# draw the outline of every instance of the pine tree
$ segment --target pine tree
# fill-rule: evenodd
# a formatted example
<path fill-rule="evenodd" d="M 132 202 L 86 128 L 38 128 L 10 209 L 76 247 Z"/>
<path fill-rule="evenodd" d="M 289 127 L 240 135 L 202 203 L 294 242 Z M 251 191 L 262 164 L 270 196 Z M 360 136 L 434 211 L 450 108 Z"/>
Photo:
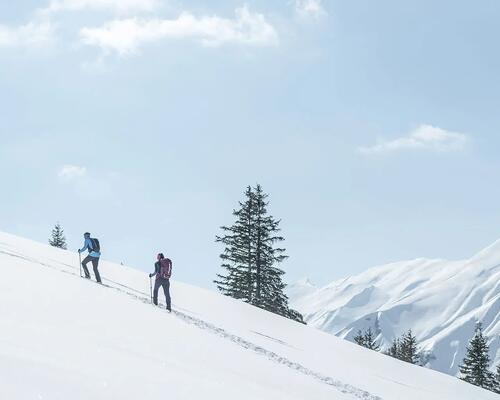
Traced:
<path fill-rule="evenodd" d="M 385 354 L 403 361 L 414 364 L 418 364 L 420 357 L 418 346 L 417 338 L 413 335 L 411 329 L 405 333 L 399 338 L 394 338 L 391 346 L 385 353 Z"/>
<path fill-rule="evenodd" d="M 419 356 L 417 339 L 412 333 L 411 328 L 403 335 L 400 342 L 399 359 L 406 362 L 413 364 L 417 364 L 420 358 Z"/>
<path fill-rule="evenodd" d="M 237 220 L 229 227 L 225 226 L 221 227 L 225 235 L 216 237 L 216 242 L 224 243 L 225 247 L 224 251 L 220 256 L 223 262 L 221 266 L 226 270 L 226 275 L 217 274 L 218 280 L 213 281 L 221 292 L 225 295 L 242 300 L 246 302 L 252 303 L 254 295 L 252 284 L 252 278 L 254 267 L 254 255 L 255 251 L 254 246 L 254 195 L 251 187 L 247 187 L 245 194 L 246 198 L 244 202 L 239 202 L 240 209 L 232 211 Z"/>
<path fill-rule="evenodd" d="M 262 190 L 261 186 L 258 184 L 254 190 L 255 224 L 255 297 L 252 303 L 257 306 L 280 315 L 288 316 L 288 298 L 284 292 L 286 286 L 283 281 L 284 271 L 276 266 L 286 259 L 285 250 L 274 245 L 285 240 L 279 233 L 279 221 L 267 214 L 267 196 Z"/>
<path fill-rule="evenodd" d="M 63 249 L 67 249 L 66 239 L 64 235 L 64 232 L 61 226 L 58 222 L 53 229 L 51 233 L 51 237 L 49 240 L 49 244 L 52 246 L 57 247 Z"/>
<path fill-rule="evenodd" d="M 365 331 L 364 338 L 364 347 L 365 347 L 371 350 L 378 351 L 379 351 L 380 347 L 379 343 L 377 343 L 374 333 L 371 328 L 370 326 L 366 332 Z"/>
<path fill-rule="evenodd" d="M 486 389 L 493 390 L 494 388 L 494 375 L 489 370 L 490 357 L 489 356 L 489 349 L 486 338 L 483 334 L 482 328 L 482 324 L 478 322 L 474 336 L 467 347 L 467 353 L 460 368 L 461 375 L 461 379 L 472 384 Z"/>
<path fill-rule="evenodd" d="M 357 335 L 353 337 L 355 343 L 359 345 L 364 347 L 365 345 L 365 337 L 361 330 L 358 330 Z"/>
<path fill-rule="evenodd" d="M 215 282 L 218 288 L 223 294 L 240 299 L 261 308 L 303 323 L 302 315 L 296 311 L 289 309 L 283 279 L 284 271 L 277 266 L 287 258 L 284 249 L 275 245 L 285 239 L 279 235 L 279 221 L 267 213 L 267 197 L 259 184 L 254 188 L 248 187 L 245 193 L 245 201 L 239 203 L 240 208 L 232 212 L 237 219 L 231 227 L 222 227 L 224 235 L 216 237 L 216 241 L 226 245 L 221 257 L 224 274 L 218 274 Z"/>
<path fill-rule="evenodd" d="M 372 330 L 370 326 L 364 333 L 360 330 L 358 330 L 357 334 L 353 338 L 355 342 L 356 343 L 361 346 L 365 347 L 371 350 L 377 351 L 381 348 L 380 347 L 376 340 L 374 336 L 374 332 Z"/>
<path fill-rule="evenodd" d="M 401 347 L 399 338 L 394 338 L 390 348 L 386 351 L 386 354 L 394 358 L 400 359 L 400 347 Z"/>

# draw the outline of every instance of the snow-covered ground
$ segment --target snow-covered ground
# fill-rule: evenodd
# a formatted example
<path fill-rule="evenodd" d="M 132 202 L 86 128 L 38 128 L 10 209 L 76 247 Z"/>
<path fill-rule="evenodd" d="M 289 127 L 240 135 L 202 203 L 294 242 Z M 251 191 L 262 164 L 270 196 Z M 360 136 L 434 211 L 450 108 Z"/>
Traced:
<path fill-rule="evenodd" d="M 494 400 L 497 395 L 469 385 L 450 376 L 400 362 L 307 326 L 301 325 L 207 290 L 197 288 L 176 281 L 172 281 L 173 313 L 149 305 L 149 280 L 146 274 L 124 266 L 102 262 L 100 268 L 105 286 L 79 278 L 78 255 L 0 232 L 0 399 L 18 400 L 161 399 L 284 399 L 446 400 Z"/>
<path fill-rule="evenodd" d="M 490 338 L 490 354 L 496 366 L 500 361 L 500 240 L 468 260 L 451 262 L 442 260 L 419 259 L 376 267 L 358 275 L 339 280 L 319 289 L 305 279 L 288 287 L 292 306 L 303 313 L 308 324 L 343 338 L 352 340 L 358 329 L 364 330 L 371 327 L 379 333 L 379 339 L 386 348 L 394 338 L 410 328 L 420 341 L 422 349 L 432 354 L 427 364 L 433 369 L 455 375 L 466 351 L 467 343 L 473 335 L 477 320 L 481 321 L 486 335 Z"/>

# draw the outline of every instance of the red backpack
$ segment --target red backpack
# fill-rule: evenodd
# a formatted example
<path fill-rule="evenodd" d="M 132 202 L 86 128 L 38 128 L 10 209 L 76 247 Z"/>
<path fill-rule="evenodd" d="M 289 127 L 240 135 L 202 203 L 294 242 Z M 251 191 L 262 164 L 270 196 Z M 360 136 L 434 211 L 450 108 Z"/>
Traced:
<path fill-rule="evenodd" d="M 159 261 L 160 263 L 160 269 L 158 275 L 159 278 L 164 279 L 168 279 L 171 277 L 172 269 L 172 262 L 169 258 L 164 258 Z"/>

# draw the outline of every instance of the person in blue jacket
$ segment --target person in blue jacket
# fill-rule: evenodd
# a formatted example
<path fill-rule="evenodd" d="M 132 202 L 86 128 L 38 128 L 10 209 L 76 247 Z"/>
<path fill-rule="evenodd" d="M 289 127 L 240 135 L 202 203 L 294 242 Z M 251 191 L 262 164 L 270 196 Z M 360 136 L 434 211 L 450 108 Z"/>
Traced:
<path fill-rule="evenodd" d="M 84 235 L 84 244 L 83 248 L 78 250 L 79 253 L 83 252 L 88 249 L 88 254 L 82 262 L 82 266 L 87 279 L 90 279 L 90 274 L 87 265 L 90 261 L 92 263 L 95 276 L 97 282 L 101 284 L 101 278 L 99 273 L 98 268 L 99 259 L 101 255 L 100 250 L 100 245 L 98 240 L 90 237 L 90 233 L 86 232 Z"/>

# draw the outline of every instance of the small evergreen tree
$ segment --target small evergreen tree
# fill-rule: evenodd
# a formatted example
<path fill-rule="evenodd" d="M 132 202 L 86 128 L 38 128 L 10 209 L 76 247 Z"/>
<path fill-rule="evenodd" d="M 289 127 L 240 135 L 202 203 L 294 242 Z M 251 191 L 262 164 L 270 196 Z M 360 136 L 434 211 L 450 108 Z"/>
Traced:
<path fill-rule="evenodd" d="M 357 333 L 353 338 L 355 343 L 361 346 L 365 346 L 365 337 L 360 329 Z"/>
<path fill-rule="evenodd" d="M 420 358 L 419 356 L 417 339 L 412 333 L 410 328 L 402 337 L 400 343 L 399 356 L 398 358 L 406 362 L 413 364 L 417 364 Z"/>
<path fill-rule="evenodd" d="M 49 244 L 52 246 L 57 247 L 63 249 L 67 249 L 66 239 L 64 235 L 64 232 L 61 226 L 58 222 L 53 229 L 51 233 L 51 237 L 49 240 Z"/>
<path fill-rule="evenodd" d="M 365 331 L 364 338 L 364 347 L 365 347 L 371 350 L 378 351 L 379 351 L 380 347 L 379 343 L 376 340 L 375 335 L 370 326 L 366 332 Z"/>
<path fill-rule="evenodd" d="M 483 335 L 482 324 L 478 323 L 473 337 L 467 347 L 467 353 L 460 368 L 461 375 L 461 379 L 472 384 L 486 389 L 493 390 L 494 388 L 494 377 L 493 373 L 489 371 L 489 362 L 490 364 L 489 349 L 486 337 Z"/>
<path fill-rule="evenodd" d="M 394 338 L 392 343 L 388 350 L 387 349 L 386 354 L 394 358 L 400 359 L 400 347 L 401 347 L 399 338 Z"/>
<path fill-rule="evenodd" d="M 377 351 L 381 348 L 380 347 L 375 338 L 374 333 L 371 328 L 370 326 L 364 333 L 360 330 L 358 330 L 357 334 L 353 338 L 355 342 L 356 343 L 361 346 L 365 347 L 371 350 Z"/>
<path fill-rule="evenodd" d="M 400 337 L 393 339 L 392 345 L 385 353 L 385 354 L 403 361 L 414 364 L 418 364 L 420 357 L 418 346 L 417 338 L 413 335 L 411 330 L 409 330 Z"/>

